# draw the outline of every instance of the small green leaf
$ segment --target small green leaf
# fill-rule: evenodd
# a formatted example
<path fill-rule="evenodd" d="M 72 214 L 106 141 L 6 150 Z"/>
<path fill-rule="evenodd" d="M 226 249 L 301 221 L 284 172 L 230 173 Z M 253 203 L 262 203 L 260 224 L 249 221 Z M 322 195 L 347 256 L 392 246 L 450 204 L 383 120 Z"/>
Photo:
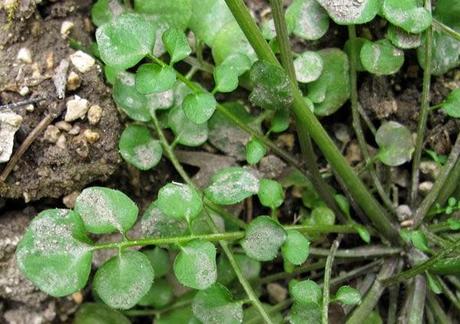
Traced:
<path fill-rule="evenodd" d="M 370 243 L 370 238 L 371 240 L 370 234 L 366 227 L 360 224 L 353 223 L 353 227 L 358 233 L 358 234 L 363 241 L 367 243 Z"/>
<path fill-rule="evenodd" d="M 181 250 L 177 256 L 174 263 L 174 272 L 179 282 L 188 287 L 201 290 L 209 287 L 216 282 L 217 277 L 216 254 L 216 250 L 213 244 L 207 241 L 194 240 L 181 247 Z"/>
<path fill-rule="evenodd" d="M 343 195 L 339 194 L 335 194 L 334 197 L 337 204 L 341 211 L 346 215 L 350 217 L 351 217 L 350 209 L 350 205 L 347 198 Z"/>
<path fill-rule="evenodd" d="M 96 36 L 101 58 L 107 64 L 116 67 L 126 69 L 136 65 L 146 55 L 151 52 L 155 43 L 156 28 L 152 22 L 148 20 L 146 16 L 133 13 L 125 13 L 115 18 L 111 21 L 99 27 L 96 31 Z"/>
<path fill-rule="evenodd" d="M 285 110 L 277 110 L 274 115 L 271 121 L 271 126 L 270 131 L 277 133 L 280 133 L 286 131 L 289 127 L 290 122 L 290 118 L 289 111 Z"/>
<path fill-rule="evenodd" d="M 100 26 L 111 21 L 114 17 L 118 16 L 124 12 L 125 8 L 120 4 L 118 0 L 97 0 L 93 5 L 91 9 L 91 18 L 93 22 L 96 26 Z"/>
<path fill-rule="evenodd" d="M 149 290 L 153 282 L 154 276 L 154 272 L 147 257 L 139 251 L 125 250 L 110 259 L 101 266 L 96 272 L 93 283 L 94 288 L 98 295 L 108 306 L 118 309 L 128 309 L 136 305 L 139 301 Z"/>
<path fill-rule="evenodd" d="M 127 162 L 132 164 L 140 170 L 149 170 L 158 164 L 162 156 L 162 147 L 159 141 L 154 139 L 147 127 L 138 125 L 129 125 L 123 132 L 120 138 L 119 149 L 122 156 Z"/>
<path fill-rule="evenodd" d="M 456 88 L 450 92 L 446 99 L 443 103 L 442 105 L 442 109 L 445 113 L 451 117 L 456 118 L 460 118 L 460 88 Z"/>
<path fill-rule="evenodd" d="M 286 21 L 289 31 L 291 31 L 298 37 L 308 40 L 316 40 L 321 38 L 327 31 L 329 27 L 329 17 L 326 11 L 320 6 L 316 0 L 294 0 L 290 6 L 286 9 Z"/>
<path fill-rule="evenodd" d="M 414 149 L 414 145 L 411 133 L 406 127 L 396 122 L 391 121 L 383 124 L 377 131 L 375 139 L 380 148 L 377 157 L 385 164 L 389 166 L 399 166 L 411 160 Z"/>
<path fill-rule="evenodd" d="M 293 280 L 289 283 L 289 292 L 293 299 L 296 304 L 302 305 L 311 304 L 311 303 L 319 305 L 321 304 L 322 296 L 322 290 L 320 286 L 315 282 L 311 280 L 305 280 L 301 281 Z"/>
<path fill-rule="evenodd" d="M 339 2 L 335 1 L 325 0 L 317 0 L 319 4 L 325 8 L 329 15 L 337 24 L 342 25 L 363 24 L 368 22 L 372 20 L 377 14 L 380 8 L 380 0 L 363 0 L 359 1 L 349 0 L 343 0 Z"/>
<path fill-rule="evenodd" d="M 321 309 L 319 305 L 315 303 L 311 303 L 303 304 L 294 303 L 290 310 L 288 318 L 290 324 L 294 324 L 317 323 L 321 323 Z"/>
<path fill-rule="evenodd" d="M 215 68 L 214 73 L 214 78 L 216 85 L 216 90 L 220 92 L 230 92 L 234 90 L 238 87 L 239 81 L 239 76 L 250 69 L 252 63 L 248 56 L 240 53 L 236 53 L 225 58 L 225 60 Z"/>
<path fill-rule="evenodd" d="M 90 233 L 99 234 L 110 233 L 116 231 L 123 233 L 127 232 L 135 224 L 139 210 L 135 203 L 130 198 L 120 191 L 102 187 L 90 187 L 83 190 L 77 198 L 75 204 L 75 211 L 80 214 L 86 228 Z"/>
<path fill-rule="evenodd" d="M 147 293 L 141 298 L 137 304 L 143 306 L 151 306 L 154 308 L 161 308 L 169 304 L 174 298 L 173 289 L 169 283 L 166 279 L 162 278 L 163 279 L 156 280 L 152 285 Z"/>
<path fill-rule="evenodd" d="M 170 64 L 174 64 L 176 62 L 180 61 L 189 56 L 192 50 L 189 45 L 187 38 L 183 32 L 175 28 L 171 28 L 163 33 L 162 38 L 164 45 L 170 56 Z"/>
<path fill-rule="evenodd" d="M 448 224 L 450 229 L 455 231 L 460 229 L 460 220 L 452 218 L 449 218 L 447 221 Z"/>
<path fill-rule="evenodd" d="M 383 0 L 382 10 L 383 16 L 391 23 L 402 28 L 409 33 L 419 33 L 425 30 L 431 25 L 432 19 L 430 12 L 426 9 L 422 7 L 417 7 L 417 0 L 407 0 L 403 1 L 397 0 Z"/>
<path fill-rule="evenodd" d="M 16 258 L 18 267 L 24 275 L 43 291 L 55 297 L 60 297 L 72 294 L 85 286 L 91 270 L 91 263 L 92 255 L 90 242 L 86 235 L 83 223 L 79 215 L 71 210 L 61 209 L 50 209 L 42 212 L 35 217 L 28 227 L 16 250 Z"/>
<path fill-rule="evenodd" d="M 205 290 L 199 291 L 193 299 L 192 306 L 193 314 L 204 323 L 209 324 L 231 324 L 242 323 L 243 319 L 243 309 L 241 303 L 233 301 L 230 291 L 222 285 L 217 283 Z"/>
<path fill-rule="evenodd" d="M 335 215 L 333 211 L 327 207 L 320 206 L 315 208 L 314 208 L 311 214 L 311 216 L 314 222 L 314 224 L 323 225 L 334 225 L 335 223 Z"/>
<path fill-rule="evenodd" d="M 72 324 L 109 324 L 113 323 L 122 324 L 131 324 L 128 318 L 127 318 L 121 313 L 111 308 L 104 304 L 100 303 L 84 303 L 79 307 Z"/>
<path fill-rule="evenodd" d="M 158 207 L 155 200 L 147 209 L 144 213 L 142 217 L 141 223 L 141 227 L 143 235 L 147 237 L 166 237 L 181 236 L 186 232 L 188 228 L 188 222 L 184 219 L 180 219 L 172 218 L 163 213 Z"/>
<path fill-rule="evenodd" d="M 147 108 L 147 98 L 142 94 L 137 91 L 135 85 L 135 75 L 127 72 L 120 72 L 117 76 L 114 84 L 113 91 L 112 95 L 115 102 L 120 109 L 124 112 L 132 119 L 138 121 L 145 122 L 150 121 L 151 117 L 149 110 Z"/>
<path fill-rule="evenodd" d="M 212 116 L 216 108 L 217 103 L 213 95 L 209 93 L 205 92 L 195 93 L 187 95 L 184 99 L 182 105 L 184 112 L 188 119 L 197 124 L 202 124 L 209 120 Z"/>
<path fill-rule="evenodd" d="M 187 184 L 175 183 L 169 183 L 160 189 L 158 194 L 157 205 L 160 210 L 165 214 L 170 217 L 178 219 L 184 218 L 189 222 L 200 214 L 203 208 L 203 203 L 200 194 L 193 188 Z"/>
<path fill-rule="evenodd" d="M 173 26 L 182 30 L 186 29 L 190 19 L 192 9 L 191 0 L 176 0 L 172 1 L 156 0 L 134 0 L 134 8 L 136 12 L 145 13 L 154 21 L 161 25 Z"/>
<path fill-rule="evenodd" d="M 259 277 L 261 269 L 261 264 L 260 262 L 250 258 L 246 254 L 235 253 L 234 256 L 236 261 L 242 272 L 244 277 L 248 280 L 253 280 Z M 217 261 L 218 280 L 221 284 L 226 285 L 230 284 L 233 280 L 237 279 L 236 275 L 227 257 L 223 254 L 221 254 Z"/>
<path fill-rule="evenodd" d="M 250 76 L 251 80 L 255 86 L 250 94 L 249 99 L 253 104 L 266 109 L 275 110 L 286 109 L 291 105 L 293 100 L 290 82 L 286 73 L 281 67 L 264 61 L 258 61 L 251 67 Z"/>
<path fill-rule="evenodd" d="M 455 39 L 441 31 L 433 30 L 432 45 L 432 52 L 431 73 L 434 75 L 439 76 L 460 65 L 460 41 Z M 419 64 L 423 67 L 425 66 L 425 53 L 426 39 L 425 35 L 422 35 L 422 45 L 417 50 L 417 56 Z M 460 24 L 455 30 L 460 31 Z"/>
<path fill-rule="evenodd" d="M 300 265 L 304 263 L 307 259 L 309 254 L 309 247 L 310 243 L 306 237 L 298 231 L 294 230 L 287 230 L 287 238 L 281 248 L 282 253 L 283 257 L 291 263 L 295 265 Z"/>
<path fill-rule="evenodd" d="M 388 27 L 386 36 L 392 43 L 395 46 L 402 49 L 410 49 L 419 47 L 421 44 L 421 34 L 415 34 L 409 33 L 402 29 L 391 24 Z"/>
<path fill-rule="evenodd" d="M 339 49 L 327 49 L 316 52 L 321 56 L 323 62 L 323 71 L 321 75 L 317 80 L 307 84 L 307 88 L 308 98 L 315 104 L 314 111 L 318 116 L 327 116 L 332 114 L 338 110 L 348 99 L 350 95 L 349 65 L 347 55 Z"/>
<path fill-rule="evenodd" d="M 188 119 L 183 110 L 181 106 L 175 106 L 169 111 L 168 120 L 168 124 L 171 128 L 177 137 L 177 142 L 180 144 L 193 147 L 202 145 L 207 140 L 208 136 L 208 130 L 207 123 L 197 124 Z"/>
<path fill-rule="evenodd" d="M 284 199 L 284 192 L 282 187 L 280 183 L 274 180 L 266 179 L 261 179 L 258 194 L 259 199 L 262 205 L 269 208 L 274 209 L 278 208 L 283 203 Z"/>
<path fill-rule="evenodd" d="M 267 216 L 259 216 L 250 223 L 246 231 L 246 237 L 240 242 L 243 249 L 248 256 L 259 261 L 270 261 L 275 258 L 281 245 L 286 241 L 287 234 L 283 227 L 273 219 Z"/>
<path fill-rule="evenodd" d="M 441 294 L 443 290 L 438 278 L 430 273 L 431 272 L 427 271 L 425 273 L 427 278 L 427 282 L 430 289 L 433 293 L 437 294 Z"/>
<path fill-rule="evenodd" d="M 204 192 L 207 198 L 218 204 L 225 205 L 232 205 L 240 202 L 252 195 L 257 193 L 259 189 L 259 181 L 255 175 L 250 170 L 239 167 L 231 167 L 220 170 L 211 179 L 211 185 L 206 188 Z"/>
<path fill-rule="evenodd" d="M 247 143 L 246 148 L 246 159 L 248 163 L 248 164 L 253 165 L 257 164 L 265 155 L 267 151 L 266 147 L 258 140 L 254 138 L 253 138 Z"/>
<path fill-rule="evenodd" d="M 323 62 L 321 56 L 315 52 L 311 51 L 305 51 L 297 57 L 294 61 L 294 65 L 297 81 L 304 83 L 308 83 L 317 80 L 320 76 L 323 69 Z"/>
<path fill-rule="evenodd" d="M 360 56 L 363 67 L 370 72 L 377 75 L 383 75 L 394 74 L 400 69 L 404 62 L 404 52 L 401 50 L 394 47 L 389 40 L 384 39 L 374 42 L 367 41 L 361 48 Z"/>
<path fill-rule="evenodd" d="M 136 88 L 139 93 L 145 94 L 162 92 L 171 89 L 174 85 L 176 81 L 176 73 L 172 67 L 168 66 L 162 66 L 155 64 L 148 63 L 140 66 L 137 70 L 135 80 Z"/>
<path fill-rule="evenodd" d="M 171 268 L 169 256 L 168 252 L 164 249 L 157 247 L 153 249 L 145 250 L 141 251 L 146 255 L 150 262 L 155 274 L 155 277 L 158 278 L 162 277 L 169 273 L 170 268 Z"/>
<path fill-rule="evenodd" d="M 349 286 L 341 286 L 336 293 L 334 300 L 339 302 L 345 305 L 356 305 L 361 303 L 361 296 L 360 291 L 356 289 Z"/>
<path fill-rule="evenodd" d="M 426 252 L 430 251 L 430 248 L 428 246 L 428 242 L 426 237 L 423 232 L 422 232 L 418 230 L 415 230 L 411 232 L 411 240 L 414 246 L 418 249 L 424 252 Z"/>
<path fill-rule="evenodd" d="M 163 110 L 168 109 L 172 107 L 174 103 L 174 92 L 173 88 L 162 92 L 149 94 L 144 96 L 147 98 L 147 104 L 148 108 L 151 113 L 155 113 L 158 110 Z"/>

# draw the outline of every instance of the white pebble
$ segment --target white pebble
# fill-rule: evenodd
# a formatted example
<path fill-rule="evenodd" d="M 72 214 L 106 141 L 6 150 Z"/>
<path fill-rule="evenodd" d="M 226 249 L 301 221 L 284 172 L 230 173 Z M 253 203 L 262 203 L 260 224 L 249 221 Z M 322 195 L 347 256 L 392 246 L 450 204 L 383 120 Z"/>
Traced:
<path fill-rule="evenodd" d="M 79 71 L 82 73 L 86 73 L 87 72 L 94 66 L 95 62 L 94 58 L 87 54 L 82 51 L 78 51 L 71 55 L 70 54 L 70 59 L 72 63 L 77 69 Z"/>
<path fill-rule="evenodd" d="M 92 144 L 96 142 L 100 139 L 100 134 L 97 132 L 93 131 L 89 129 L 86 129 L 83 134 L 85 138 L 88 142 Z"/>
<path fill-rule="evenodd" d="M 61 134 L 58 139 L 56 143 L 56 146 L 62 149 L 66 149 L 66 138 L 64 134 Z"/>
<path fill-rule="evenodd" d="M 69 35 L 71 30 L 74 26 L 75 24 L 73 22 L 65 20 L 61 25 L 61 27 L 60 32 L 62 37 L 65 38 Z"/>
<path fill-rule="evenodd" d="M 81 129 L 80 126 L 76 125 L 74 125 L 70 131 L 67 132 L 71 135 L 77 135 L 79 134 Z"/>
<path fill-rule="evenodd" d="M 73 71 L 71 71 L 68 76 L 67 81 L 67 88 L 70 92 L 79 88 L 81 84 L 81 80 L 79 75 Z"/>
<path fill-rule="evenodd" d="M 69 123 L 64 121 L 60 121 L 56 123 L 55 126 L 61 130 L 68 132 L 72 129 L 72 125 Z"/>
<path fill-rule="evenodd" d="M 17 56 L 17 60 L 18 60 L 23 63 L 29 64 L 32 63 L 32 58 L 31 51 L 27 48 L 21 48 L 18 52 Z"/>
<path fill-rule="evenodd" d="M 44 133 L 44 137 L 43 138 L 47 141 L 51 143 L 56 143 L 58 140 L 61 132 L 60 131 L 57 127 L 53 125 L 49 125 L 46 129 Z"/>
<path fill-rule="evenodd" d="M 98 105 L 92 105 L 89 109 L 87 115 L 90 125 L 94 125 L 98 124 L 101 119 L 102 115 L 102 108 Z"/>
<path fill-rule="evenodd" d="M 24 86 L 20 88 L 19 93 L 22 96 L 26 96 L 30 91 L 29 87 L 28 86 Z"/>
<path fill-rule="evenodd" d="M 80 98 L 79 96 L 75 96 L 75 98 L 68 101 L 67 101 L 66 105 L 67 109 L 66 114 L 64 119 L 67 123 L 68 122 L 74 121 L 80 118 L 83 119 L 85 116 L 89 108 L 89 105 L 88 100 Z"/>
<path fill-rule="evenodd" d="M 0 163 L 7 162 L 10 158 L 13 150 L 14 142 L 14 136 L 16 132 L 19 128 L 23 120 L 21 116 L 11 111 L 0 111 Z"/>
<path fill-rule="evenodd" d="M 34 110 L 35 109 L 33 104 L 30 104 L 26 106 L 25 109 L 27 112 L 33 112 Z"/>

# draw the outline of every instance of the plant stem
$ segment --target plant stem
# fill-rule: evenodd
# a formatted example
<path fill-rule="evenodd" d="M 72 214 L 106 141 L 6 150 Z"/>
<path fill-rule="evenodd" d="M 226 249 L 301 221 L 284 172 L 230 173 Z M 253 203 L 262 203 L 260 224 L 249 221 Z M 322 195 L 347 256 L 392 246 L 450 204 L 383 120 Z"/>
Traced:
<path fill-rule="evenodd" d="M 442 287 L 443 292 L 450 301 L 454 306 L 457 310 L 460 310 L 460 302 L 456 295 L 455 295 L 447 285 L 443 279 L 439 276 L 437 276 L 437 278 L 439 282 Z"/>
<path fill-rule="evenodd" d="M 322 306 L 322 314 L 321 318 L 322 320 L 322 324 L 328 324 L 328 315 L 330 296 L 330 282 L 333 262 L 336 253 L 340 244 L 341 237 L 338 237 L 332 244 L 329 255 L 328 256 L 326 262 L 324 277 L 323 289 Z"/>
<path fill-rule="evenodd" d="M 393 243 L 398 244 L 403 243 L 395 226 L 391 223 L 389 215 L 369 192 L 360 179 L 356 175 L 318 120 L 307 106 L 300 91 L 295 86 L 291 84 L 293 96 L 293 103 L 291 107 L 300 124 L 309 130 L 310 134 L 326 158 L 345 183 L 355 199 L 371 220 L 374 225 L 382 234 L 385 237 Z M 261 34 L 242 0 L 225 0 L 228 6 L 259 58 L 274 64 L 279 64 L 275 56 Z"/>
<path fill-rule="evenodd" d="M 453 323 L 452 322 L 443 310 L 438 301 L 438 300 L 434 294 L 430 291 L 428 291 L 427 296 L 427 298 L 428 304 L 438 322 L 438 323 L 447 324 Z"/>
<path fill-rule="evenodd" d="M 351 105 L 353 126 L 358 142 L 359 146 L 365 162 L 368 167 L 368 171 L 372 179 L 374 186 L 386 208 L 394 215 L 395 211 L 392 202 L 386 193 L 373 165 L 367 145 L 361 123 L 359 109 L 357 82 L 357 74 L 356 61 L 359 59 L 356 47 L 354 43 L 356 39 L 356 30 L 355 25 L 349 25 L 348 28 L 349 40 L 351 41 L 350 56 L 350 72 L 351 94 Z"/>
<path fill-rule="evenodd" d="M 440 174 L 437 178 L 433 186 L 433 187 L 421 203 L 417 209 L 414 216 L 414 223 L 413 227 L 417 228 L 428 214 L 431 207 L 436 200 L 440 192 L 443 190 L 444 186 L 452 171 L 452 170 L 457 162 L 460 155 L 460 135 L 458 135 L 455 143 L 449 155 L 448 159 L 446 163 L 443 167 Z"/>
<path fill-rule="evenodd" d="M 355 309 L 349 318 L 346 323 L 349 324 L 360 324 L 365 322 L 368 316 L 372 311 L 378 302 L 386 287 L 382 283 L 382 279 L 383 279 L 391 275 L 394 271 L 398 262 L 397 258 L 393 258 L 385 261 L 378 275 L 376 280 L 366 295 L 363 299 L 361 304 Z"/>
<path fill-rule="evenodd" d="M 427 287 L 426 286 L 426 280 L 424 275 L 418 275 L 413 279 L 411 294 L 407 312 L 406 317 L 408 324 L 418 324 L 423 322 L 423 317 L 425 305 Z"/>
<path fill-rule="evenodd" d="M 335 257 L 340 258 L 370 258 L 384 256 L 399 254 L 403 251 L 399 248 L 395 248 L 383 246 L 375 246 L 371 246 L 361 247 L 350 249 L 345 249 L 336 251 Z M 309 251 L 310 255 L 317 256 L 329 256 L 329 249 L 317 248 L 312 247 Z"/>
<path fill-rule="evenodd" d="M 285 279 L 289 279 L 294 277 L 297 275 L 307 272 L 315 270 L 323 269 L 325 265 L 325 260 L 321 260 L 314 263 L 309 264 L 305 264 L 299 267 L 297 267 L 291 272 L 290 273 L 286 272 L 281 272 L 273 274 L 267 276 L 254 281 L 255 283 L 260 284 L 270 283 L 276 281 Z"/>
<path fill-rule="evenodd" d="M 412 176 L 410 196 L 410 201 L 412 206 L 415 206 L 418 194 L 419 176 L 419 169 L 423 146 L 428 115 L 430 111 L 430 94 L 431 72 L 432 48 L 432 30 L 431 26 L 426 29 L 425 34 L 426 43 L 424 55 L 425 63 L 423 77 L 423 84 L 421 102 L 421 109 L 418 123 L 416 140 L 412 166 Z M 431 12 L 431 0 L 425 0 L 425 8 Z"/>
<path fill-rule="evenodd" d="M 330 286 L 335 286 L 345 282 L 347 282 L 351 279 L 359 276 L 363 274 L 367 273 L 374 268 L 382 264 L 382 260 L 376 260 L 365 265 L 354 269 L 344 274 L 332 279 L 330 282 Z"/>
<path fill-rule="evenodd" d="M 458 41 L 460 41 L 460 33 L 455 30 L 444 24 L 438 20 L 434 18 L 432 20 L 432 26 L 436 29 L 444 33 L 457 40 Z"/>
<path fill-rule="evenodd" d="M 436 203 L 439 203 L 441 206 L 445 204 L 449 197 L 451 197 L 457 188 L 460 180 L 460 159 L 454 166 L 449 175 L 449 176 L 445 182 L 443 188 L 439 193 Z"/>

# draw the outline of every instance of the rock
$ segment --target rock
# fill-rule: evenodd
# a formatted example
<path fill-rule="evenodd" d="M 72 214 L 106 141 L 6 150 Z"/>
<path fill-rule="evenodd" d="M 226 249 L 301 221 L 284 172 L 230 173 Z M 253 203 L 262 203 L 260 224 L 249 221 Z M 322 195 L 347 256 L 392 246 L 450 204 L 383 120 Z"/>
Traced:
<path fill-rule="evenodd" d="M 86 129 L 83 133 L 84 136 L 87 141 L 92 144 L 96 142 L 100 139 L 100 134 L 97 132 L 93 131 L 89 129 Z"/>
<path fill-rule="evenodd" d="M 419 190 L 423 196 L 427 194 L 431 191 L 433 186 L 433 182 L 429 181 L 425 181 L 419 184 Z"/>
<path fill-rule="evenodd" d="M 78 196 L 79 196 L 80 192 L 76 191 L 73 192 L 63 197 L 62 202 L 63 200 L 63 203 L 67 208 L 72 209 L 75 207 L 75 203 Z"/>
<path fill-rule="evenodd" d="M 439 175 L 440 171 L 440 167 L 439 166 L 436 162 L 432 161 L 422 161 L 420 164 L 420 171 L 424 174 L 428 175 L 429 176 L 431 180 L 435 180 Z"/>
<path fill-rule="evenodd" d="M 29 87 L 28 86 L 24 86 L 20 88 L 19 93 L 22 96 L 26 96 L 30 91 Z"/>
<path fill-rule="evenodd" d="M 398 219 L 400 220 L 398 221 L 404 221 L 412 217 L 412 212 L 411 208 L 407 205 L 399 205 L 396 209 L 395 211 Z"/>
<path fill-rule="evenodd" d="M 79 75 L 73 71 L 71 71 L 67 79 L 67 89 L 71 91 L 73 91 L 79 88 L 81 84 L 81 79 Z"/>
<path fill-rule="evenodd" d="M 98 124 L 102 117 L 102 108 L 98 105 L 92 105 L 89 109 L 87 115 L 90 125 L 94 125 Z"/>
<path fill-rule="evenodd" d="M 72 29 L 75 25 L 72 21 L 65 20 L 61 25 L 61 27 L 60 32 L 62 37 L 65 38 L 69 35 Z"/>
<path fill-rule="evenodd" d="M 32 112 L 36 109 L 35 108 L 33 104 L 30 104 L 26 106 L 25 109 L 27 112 Z"/>
<path fill-rule="evenodd" d="M 32 57 L 30 49 L 26 48 L 22 47 L 24 48 L 20 48 L 17 55 L 17 60 L 23 63 L 30 64 L 32 63 Z"/>
<path fill-rule="evenodd" d="M 80 126 L 76 125 L 74 125 L 70 131 L 69 129 L 68 133 L 71 135 L 75 135 L 74 136 L 79 134 L 81 129 Z"/>
<path fill-rule="evenodd" d="M 70 54 L 70 59 L 72 63 L 77 69 L 79 72 L 84 73 L 88 72 L 95 64 L 95 59 L 82 51 L 78 51 L 71 55 Z"/>
<path fill-rule="evenodd" d="M 55 126 L 61 130 L 68 132 L 72 129 L 73 126 L 69 123 L 64 121 L 60 121 L 56 123 Z"/>
<path fill-rule="evenodd" d="M 56 143 L 58 140 L 61 132 L 60 132 L 59 128 L 53 125 L 49 125 L 46 129 L 44 133 L 44 140 L 45 140 L 51 143 Z"/>
<path fill-rule="evenodd" d="M 66 138 L 64 134 L 61 134 L 58 139 L 56 143 L 56 146 L 62 149 L 66 149 Z"/>
<path fill-rule="evenodd" d="M 66 114 L 64 119 L 67 123 L 68 122 L 74 121 L 81 118 L 82 119 L 84 118 L 87 112 L 89 107 L 87 106 L 89 105 L 88 100 L 80 98 L 80 97 L 76 95 L 73 99 L 67 101 L 66 105 L 67 109 Z"/>
<path fill-rule="evenodd" d="M 10 110 L 4 110 L 0 112 L 0 163 L 3 163 L 9 161 L 13 150 L 14 142 L 14 137 L 16 132 L 19 128 L 23 120 L 21 116 L 15 113 Z"/>

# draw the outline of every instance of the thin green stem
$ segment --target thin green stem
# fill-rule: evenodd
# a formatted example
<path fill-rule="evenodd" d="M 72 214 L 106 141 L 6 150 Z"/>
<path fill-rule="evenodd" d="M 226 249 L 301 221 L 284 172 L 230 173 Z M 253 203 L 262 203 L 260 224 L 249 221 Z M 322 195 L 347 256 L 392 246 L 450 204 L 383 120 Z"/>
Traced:
<path fill-rule="evenodd" d="M 443 188 L 439 193 L 436 203 L 440 204 L 442 206 L 447 202 L 448 198 L 452 196 L 452 195 L 458 187 L 458 184 L 460 180 L 460 159 L 455 165 L 451 171 L 448 178 L 447 179 L 444 184 Z M 431 219 L 434 214 L 429 217 Z"/>
<path fill-rule="evenodd" d="M 416 140 L 412 166 L 412 171 L 410 197 L 410 201 L 413 207 L 416 203 L 418 194 L 419 176 L 419 169 L 423 147 L 428 115 L 430 111 L 430 94 L 431 72 L 432 48 L 432 28 L 428 27 L 425 32 L 425 46 L 424 57 L 425 61 L 423 77 L 423 84 L 421 102 L 421 108 L 418 123 Z M 425 8 L 431 12 L 431 0 L 425 0 Z"/>
<path fill-rule="evenodd" d="M 437 276 L 437 278 L 442 288 L 442 290 L 445 295 L 455 307 L 458 310 L 460 310 L 460 301 L 457 297 L 451 290 L 445 282 L 440 276 Z"/>
<path fill-rule="evenodd" d="M 363 274 L 367 273 L 374 268 L 378 266 L 382 265 L 382 260 L 376 260 L 365 265 L 354 269 L 344 274 L 342 274 L 337 277 L 333 278 L 330 282 L 330 286 L 336 286 L 345 282 L 347 282 L 353 278 L 357 277 Z"/>
<path fill-rule="evenodd" d="M 330 298 L 330 283 L 332 268 L 333 263 L 335 255 L 339 247 L 341 238 L 340 237 L 333 241 L 330 252 L 327 258 L 325 268 L 323 288 L 322 305 L 322 314 L 321 318 L 322 324 L 328 324 L 328 314 Z"/>
<path fill-rule="evenodd" d="M 390 221 L 390 217 L 378 202 L 367 189 L 363 182 L 356 175 L 353 170 L 338 149 L 321 124 L 305 103 L 302 93 L 292 83 L 293 103 L 291 108 L 301 125 L 309 130 L 311 136 L 333 168 L 339 175 L 348 188 L 354 198 L 382 235 L 395 244 L 401 244 L 402 240 L 397 229 Z M 275 64 L 279 64 L 276 58 L 249 13 L 247 8 L 242 0 L 225 0 L 228 6 L 259 58 Z"/>
<path fill-rule="evenodd" d="M 459 41 L 460 41 L 460 33 L 455 30 L 444 24 L 438 20 L 434 18 L 432 20 L 432 25 L 435 29 L 440 31 Z"/>
<path fill-rule="evenodd" d="M 395 248 L 383 246 L 379 246 L 368 246 L 350 249 L 338 250 L 335 255 L 338 258 L 369 258 L 400 254 L 403 251 L 399 248 Z M 310 255 L 317 256 L 328 256 L 330 251 L 327 249 L 320 248 L 316 248 L 312 247 L 309 252 Z"/>
<path fill-rule="evenodd" d="M 429 291 L 428 290 L 427 297 L 428 304 L 433 314 L 437 321 L 437 323 L 448 324 L 453 323 L 450 319 L 446 314 L 442 308 L 433 292 Z"/>
<path fill-rule="evenodd" d="M 386 193 L 374 167 L 371 162 L 371 158 L 365 138 L 361 123 L 359 109 L 357 81 L 357 72 L 356 63 L 359 58 L 355 44 L 356 38 L 356 29 L 354 25 L 349 25 L 348 28 L 349 40 L 351 41 L 350 56 L 350 67 L 351 99 L 352 121 L 354 130 L 357 137 L 359 146 L 370 175 L 372 179 L 374 186 L 386 208 L 394 215 L 395 213 L 393 203 Z"/>
<path fill-rule="evenodd" d="M 427 287 L 426 286 L 426 278 L 422 275 L 417 275 L 413 280 L 408 310 L 407 311 L 407 324 L 418 324 L 423 322 L 423 317 L 425 305 Z"/>

